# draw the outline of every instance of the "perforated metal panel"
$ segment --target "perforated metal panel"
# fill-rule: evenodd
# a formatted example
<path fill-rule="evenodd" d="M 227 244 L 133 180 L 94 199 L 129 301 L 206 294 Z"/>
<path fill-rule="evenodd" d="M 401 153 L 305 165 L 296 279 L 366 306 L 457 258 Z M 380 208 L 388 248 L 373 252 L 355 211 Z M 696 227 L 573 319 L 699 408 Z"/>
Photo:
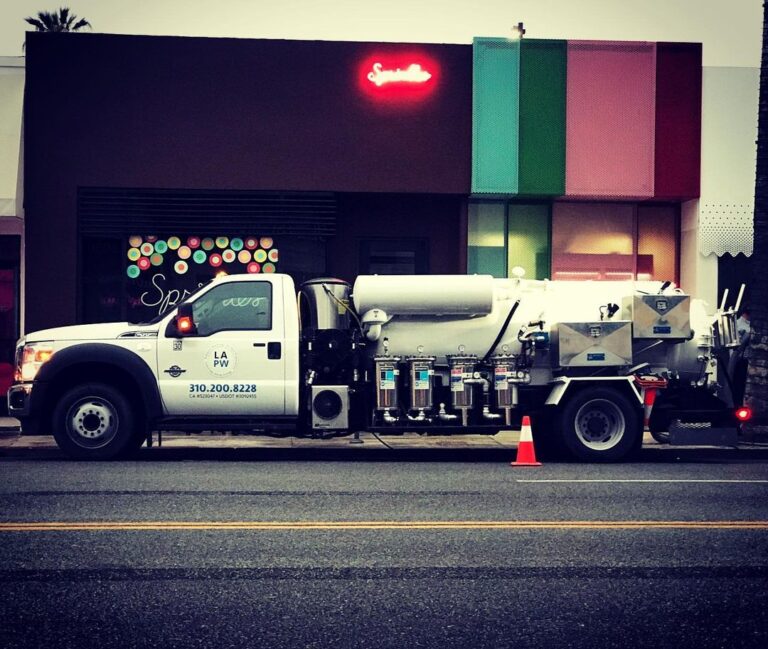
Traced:
<path fill-rule="evenodd" d="M 754 225 L 754 205 L 750 202 L 732 203 L 701 203 L 699 218 L 699 251 L 704 255 L 714 254 L 721 256 L 727 253 L 734 255 L 741 253 L 750 256 L 753 251 Z"/>

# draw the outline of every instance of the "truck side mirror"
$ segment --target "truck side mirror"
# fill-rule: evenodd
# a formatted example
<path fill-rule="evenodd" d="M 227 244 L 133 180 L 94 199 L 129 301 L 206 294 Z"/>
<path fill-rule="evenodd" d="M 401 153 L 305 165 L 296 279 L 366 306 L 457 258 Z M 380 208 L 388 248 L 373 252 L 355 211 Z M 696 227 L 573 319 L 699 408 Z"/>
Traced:
<path fill-rule="evenodd" d="M 182 303 L 178 307 L 174 321 L 177 336 L 187 336 L 197 334 L 197 328 L 193 318 L 193 308 L 192 304 L 186 303 Z"/>

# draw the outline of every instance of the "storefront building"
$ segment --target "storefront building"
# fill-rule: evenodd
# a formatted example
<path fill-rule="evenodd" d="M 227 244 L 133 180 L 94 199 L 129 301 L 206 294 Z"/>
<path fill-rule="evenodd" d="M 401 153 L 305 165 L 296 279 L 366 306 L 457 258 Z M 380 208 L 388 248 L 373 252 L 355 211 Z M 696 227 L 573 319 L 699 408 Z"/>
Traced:
<path fill-rule="evenodd" d="M 21 120 L 24 85 L 24 60 L 20 57 L 0 57 L 0 391 L 5 391 L 12 381 L 13 369 L 12 361 L 16 342 L 22 329 L 20 302 L 21 282 L 21 257 L 23 234 L 23 210 L 20 187 Z M 4 403 L 0 402 L 0 413 L 5 409 Z"/>
<path fill-rule="evenodd" d="M 486 273 L 508 277 L 518 265 L 529 277 L 561 279 L 660 279 L 685 283 L 700 262 L 686 263 L 685 215 L 700 197 L 702 89 L 701 45 L 695 44 L 476 39 L 473 45 L 454 45 L 252 40 L 34 33 L 28 35 L 25 113 L 26 329 L 93 321 L 150 318 L 219 272 L 288 272 L 297 280 L 329 274 L 351 280 L 360 273 Z"/>

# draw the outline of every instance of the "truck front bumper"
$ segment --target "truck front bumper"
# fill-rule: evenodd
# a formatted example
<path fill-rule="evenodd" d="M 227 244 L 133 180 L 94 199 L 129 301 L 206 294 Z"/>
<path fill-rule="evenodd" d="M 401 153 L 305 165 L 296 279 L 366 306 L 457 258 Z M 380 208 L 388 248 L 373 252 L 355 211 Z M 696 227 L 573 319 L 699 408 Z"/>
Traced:
<path fill-rule="evenodd" d="M 22 434 L 40 434 L 39 427 L 39 412 L 36 412 L 35 404 L 39 403 L 42 390 L 39 384 L 28 383 L 14 384 L 8 391 L 7 396 L 7 404 L 9 416 L 17 418 L 21 423 Z M 33 393 L 33 385 L 35 389 Z"/>

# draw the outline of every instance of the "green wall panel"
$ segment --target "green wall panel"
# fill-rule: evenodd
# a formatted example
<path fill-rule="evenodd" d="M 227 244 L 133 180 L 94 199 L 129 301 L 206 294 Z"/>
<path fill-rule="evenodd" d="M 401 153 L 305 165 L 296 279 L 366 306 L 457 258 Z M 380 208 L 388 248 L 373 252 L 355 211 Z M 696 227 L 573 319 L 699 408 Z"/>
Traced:
<path fill-rule="evenodd" d="M 565 194 L 565 158 L 567 42 L 560 40 L 536 40 L 524 39 L 521 44 L 520 63 L 519 148 L 519 181 L 518 190 L 520 195 L 557 196 Z"/>
<path fill-rule="evenodd" d="M 473 44 L 473 136 L 472 159 L 472 194 L 516 194 L 518 190 L 518 170 L 520 41 L 497 38 L 475 38 Z"/>

